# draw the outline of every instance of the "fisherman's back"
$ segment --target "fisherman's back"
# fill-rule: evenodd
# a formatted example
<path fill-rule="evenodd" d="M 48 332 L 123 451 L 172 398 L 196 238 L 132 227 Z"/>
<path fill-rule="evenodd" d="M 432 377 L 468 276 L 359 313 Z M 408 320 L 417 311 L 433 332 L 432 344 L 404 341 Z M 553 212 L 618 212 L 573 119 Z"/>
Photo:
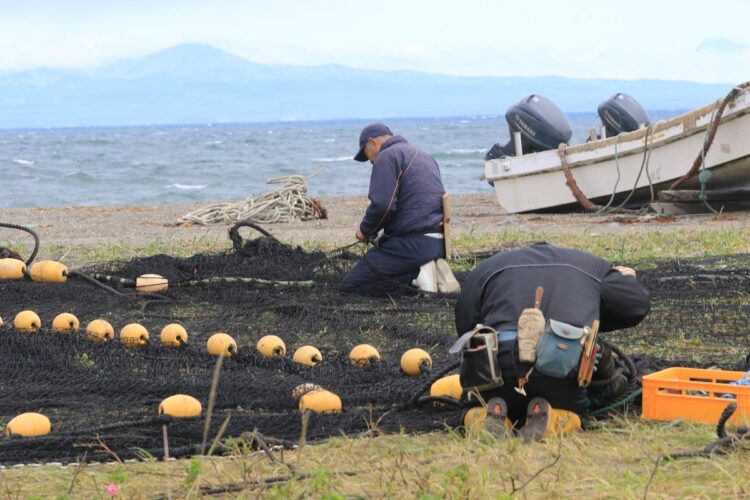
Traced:
<path fill-rule="evenodd" d="M 469 331 L 477 323 L 483 323 L 499 330 L 515 330 L 519 315 L 526 308 L 533 306 L 535 290 L 541 286 L 544 291 L 541 309 L 545 317 L 577 326 L 591 325 L 594 320 L 602 320 L 601 332 L 632 326 L 649 311 L 649 296 L 634 279 L 630 279 L 615 270 L 610 263 L 596 256 L 573 249 L 556 247 L 545 243 L 541 243 L 498 254 L 480 263 L 463 284 L 463 292 L 456 306 L 457 333 Z"/>
<path fill-rule="evenodd" d="M 388 236 L 396 236 L 429 229 L 439 225 L 443 218 L 442 207 L 442 198 L 445 192 L 437 162 L 428 154 L 409 143 L 402 136 L 394 136 L 384 143 L 373 167 L 370 183 L 369 198 L 376 203 L 391 203 L 383 226 Z M 362 224 L 368 227 L 377 227 L 378 222 L 373 216 L 371 221 L 367 216 Z M 397 187 L 389 180 L 394 178 L 399 179 Z"/>

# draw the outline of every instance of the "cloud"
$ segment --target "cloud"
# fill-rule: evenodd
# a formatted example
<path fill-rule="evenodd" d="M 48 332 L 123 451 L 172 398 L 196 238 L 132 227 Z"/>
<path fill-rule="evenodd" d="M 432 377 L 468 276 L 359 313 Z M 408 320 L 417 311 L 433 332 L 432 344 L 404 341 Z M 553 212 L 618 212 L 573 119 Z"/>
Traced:
<path fill-rule="evenodd" d="M 736 52 L 740 52 L 750 47 L 750 44 L 736 43 L 728 39 L 722 38 L 711 38 L 706 40 L 695 49 L 697 52 L 702 51 L 715 51 L 727 53 Z"/>

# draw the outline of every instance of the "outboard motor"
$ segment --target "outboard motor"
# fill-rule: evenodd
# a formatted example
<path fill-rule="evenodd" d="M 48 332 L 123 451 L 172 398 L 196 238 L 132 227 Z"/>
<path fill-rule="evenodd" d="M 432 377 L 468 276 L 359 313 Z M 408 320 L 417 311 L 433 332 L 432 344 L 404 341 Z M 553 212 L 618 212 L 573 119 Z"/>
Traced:
<path fill-rule="evenodd" d="M 617 93 L 598 106 L 598 113 L 604 126 L 607 137 L 612 137 L 624 132 L 628 132 L 636 130 L 642 126 L 646 126 L 650 124 L 650 120 L 648 115 L 644 108 L 632 97 L 624 93 Z"/>
<path fill-rule="evenodd" d="M 520 132 L 521 136 L 522 150 L 523 154 L 549 150 L 557 148 L 560 143 L 567 143 L 572 135 L 571 126 L 564 114 L 554 103 L 540 95 L 532 94 L 509 108 L 505 116 L 509 126 L 510 134 L 510 140 L 506 145 L 496 144 L 485 154 L 485 161 L 506 156 L 512 156 L 516 154 L 513 136 L 514 132 Z"/>

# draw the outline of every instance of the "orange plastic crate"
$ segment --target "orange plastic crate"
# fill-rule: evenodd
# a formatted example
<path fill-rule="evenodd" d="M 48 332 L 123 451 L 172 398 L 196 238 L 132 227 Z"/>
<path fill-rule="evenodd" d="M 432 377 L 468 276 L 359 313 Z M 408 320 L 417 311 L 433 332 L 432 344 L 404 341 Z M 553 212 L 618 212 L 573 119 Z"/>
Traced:
<path fill-rule="evenodd" d="M 721 414 L 728 405 L 734 401 L 737 405 L 737 409 L 729 422 L 735 424 L 750 424 L 750 386 L 729 385 L 729 383 L 744 378 L 745 372 L 686 368 L 674 368 L 666 369 L 643 377 L 642 410 L 642 418 L 657 420 L 673 420 L 681 418 L 687 421 L 716 424 Z M 735 398 L 722 398 L 722 394 L 733 394 Z"/>

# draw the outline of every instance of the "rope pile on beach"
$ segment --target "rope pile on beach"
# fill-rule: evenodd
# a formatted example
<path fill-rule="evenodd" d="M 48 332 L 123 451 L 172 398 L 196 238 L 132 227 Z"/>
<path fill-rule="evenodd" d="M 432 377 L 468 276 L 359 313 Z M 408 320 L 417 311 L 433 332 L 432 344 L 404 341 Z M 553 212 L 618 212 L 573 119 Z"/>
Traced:
<path fill-rule="evenodd" d="M 240 202 L 230 202 L 216 203 L 200 208 L 185 215 L 179 219 L 178 224 L 196 224 L 205 225 L 223 223 L 234 223 L 240 221 L 248 221 L 263 224 L 327 218 L 327 212 L 318 199 L 307 196 L 307 177 L 300 175 L 273 178 L 266 180 L 266 184 L 284 184 L 279 188 L 262 194 L 256 197 L 251 196 Z M 318 171 L 308 177 L 313 177 L 319 173 Z"/>

